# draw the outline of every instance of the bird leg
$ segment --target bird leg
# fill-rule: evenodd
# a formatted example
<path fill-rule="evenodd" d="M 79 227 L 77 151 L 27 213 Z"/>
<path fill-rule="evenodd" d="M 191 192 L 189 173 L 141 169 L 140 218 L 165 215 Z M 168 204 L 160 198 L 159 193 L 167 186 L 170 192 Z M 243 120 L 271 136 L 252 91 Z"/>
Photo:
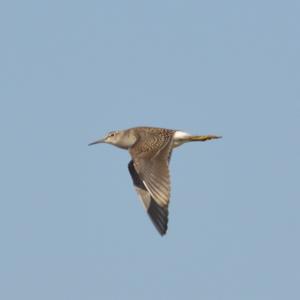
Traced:
<path fill-rule="evenodd" d="M 202 135 L 200 136 L 190 136 L 186 137 L 186 141 L 205 141 L 215 139 L 221 138 L 221 136 L 209 135 Z"/>

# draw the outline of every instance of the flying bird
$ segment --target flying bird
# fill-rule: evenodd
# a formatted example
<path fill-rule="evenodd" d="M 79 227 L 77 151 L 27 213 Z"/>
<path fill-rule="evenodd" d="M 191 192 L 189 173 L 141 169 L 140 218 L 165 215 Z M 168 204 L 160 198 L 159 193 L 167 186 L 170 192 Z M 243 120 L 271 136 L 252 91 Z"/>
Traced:
<path fill-rule="evenodd" d="M 170 183 L 169 166 L 172 150 L 177 147 L 187 142 L 200 141 L 204 141 L 221 138 L 220 136 L 212 135 L 194 135 L 181 131 L 169 129 L 152 127 L 135 127 L 128 129 L 109 132 L 105 137 L 89 144 L 92 145 L 102 143 L 111 144 L 122 149 L 128 150 L 132 158 L 128 165 L 129 172 L 132 178 L 136 190 L 151 220 L 158 231 L 162 235 L 166 234 L 168 227 L 168 208 L 170 197 Z"/>

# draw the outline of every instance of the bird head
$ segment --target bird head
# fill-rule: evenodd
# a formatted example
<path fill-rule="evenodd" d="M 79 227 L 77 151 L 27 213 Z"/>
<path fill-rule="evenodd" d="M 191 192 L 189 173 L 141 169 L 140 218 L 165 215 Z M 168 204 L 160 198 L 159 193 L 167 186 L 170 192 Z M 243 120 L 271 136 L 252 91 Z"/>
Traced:
<path fill-rule="evenodd" d="M 128 149 L 135 141 L 136 140 L 134 136 L 129 135 L 127 131 L 111 131 L 103 138 L 89 144 L 90 145 L 92 145 L 100 143 L 104 143 L 111 144 L 124 149 Z"/>

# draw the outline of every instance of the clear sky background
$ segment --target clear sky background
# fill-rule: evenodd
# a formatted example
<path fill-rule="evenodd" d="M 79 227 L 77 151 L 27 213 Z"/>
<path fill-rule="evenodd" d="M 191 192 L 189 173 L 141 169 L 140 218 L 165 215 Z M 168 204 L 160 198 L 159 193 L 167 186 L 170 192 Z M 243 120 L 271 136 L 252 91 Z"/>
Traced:
<path fill-rule="evenodd" d="M 0 298 L 7 300 L 123 299 L 127 300 L 204 299 L 213 300 L 300 299 L 300 134 L 300 6 L 299 1 L 122 1 L 2 1 L 0 5 L 0 77 L 1 179 L 0 200 Z M 127 169 L 129 153 L 107 145 L 88 147 L 88 143 L 115 129 L 127 128 L 139 125 L 146 125 L 180 129 L 191 133 L 223 135 L 223 139 L 204 143 L 187 144 L 174 151 L 171 163 L 172 191 L 168 234 L 163 238 L 157 233 L 140 204 Z"/>

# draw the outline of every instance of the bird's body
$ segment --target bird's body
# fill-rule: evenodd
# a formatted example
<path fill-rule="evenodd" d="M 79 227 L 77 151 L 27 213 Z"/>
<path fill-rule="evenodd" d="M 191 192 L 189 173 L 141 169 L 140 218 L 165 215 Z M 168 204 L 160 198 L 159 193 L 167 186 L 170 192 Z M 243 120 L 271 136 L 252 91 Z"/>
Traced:
<path fill-rule="evenodd" d="M 196 141 L 204 141 L 219 138 L 219 136 L 212 135 L 200 136 L 196 136 L 180 131 L 176 130 L 152 127 L 135 127 L 130 129 L 110 132 L 106 137 L 90 144 L 91 145 L 99 143 L 107 143 L 129 151 L 132 158 L 128 165 L 129 170 L 135 187 L 153 223 L 161 235 L 165 234 L 167 230 L 168 218 L 168 207 L 170 196 L 170 187 L 169 162 L 173 148 L 177 147 L 187 142 Z"/>

